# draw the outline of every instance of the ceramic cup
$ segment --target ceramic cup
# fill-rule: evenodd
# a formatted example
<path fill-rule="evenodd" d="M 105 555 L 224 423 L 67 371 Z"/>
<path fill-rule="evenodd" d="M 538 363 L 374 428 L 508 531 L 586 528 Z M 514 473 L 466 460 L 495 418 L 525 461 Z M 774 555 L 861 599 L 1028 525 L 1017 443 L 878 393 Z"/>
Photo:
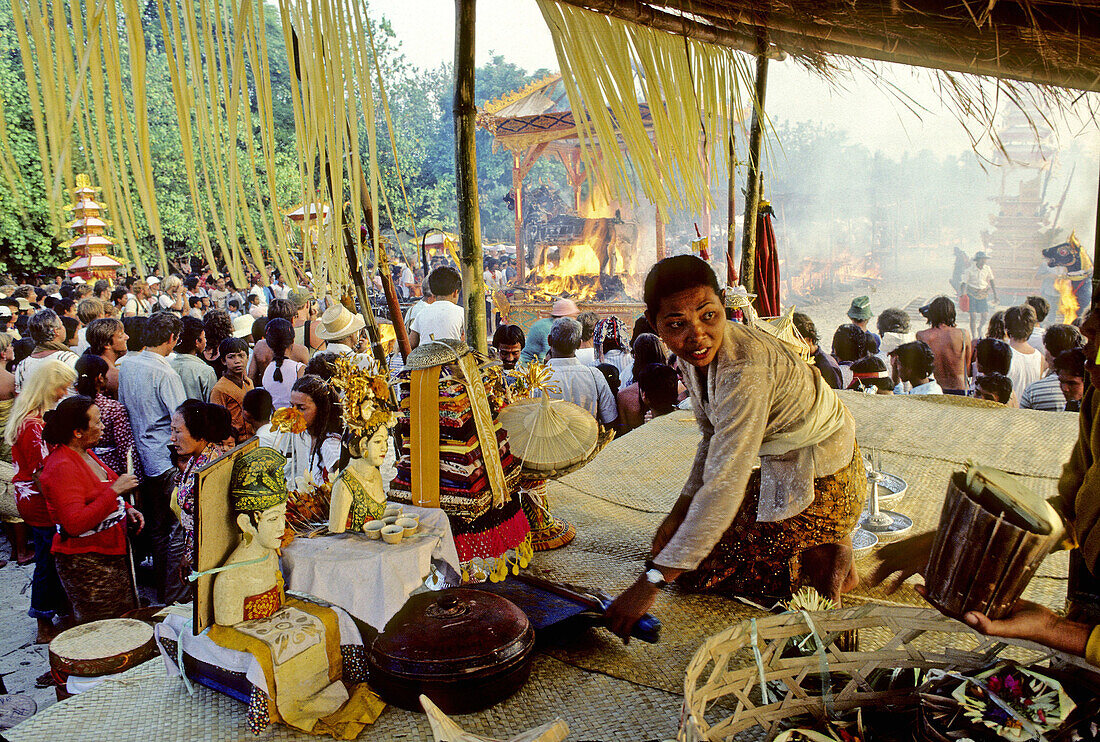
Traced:
<path fill-rule="evenodd" d="M 386 504 L 384 512 L 384 516 L 400 516 L 402 513 L 402 506 L 398 504 Z"/>
<path fill-rule="evenodd" d="M 381 519 L 387 526 L 395 524 L 400 516 L 396 515 L 388 515 Z"/>
<path fill-rule="evenodd" d="M 395 525 L 387 525 L 381 529 L 381 538 L 387 543 L 394 544 L 399 543 L 402 539 L 404 534 L 404 530 L 401 526 Z"/>
<path fill-rule="evenodd" d="M 406 517 L 402 517 L 396 521 L 395 525 L 402 527 L 404 530 L 404 536 L 407 537 L 412 536 L 418 530 L 418 522 L 412 518 Z"/>
<path fill-rule="evenodd" d="M 380 520 L 371 520 L 366 523 L 364 530 L 367 536 L 372 539 L 377 539 L 381 538 L 381 532 L 386 524 Z"/>

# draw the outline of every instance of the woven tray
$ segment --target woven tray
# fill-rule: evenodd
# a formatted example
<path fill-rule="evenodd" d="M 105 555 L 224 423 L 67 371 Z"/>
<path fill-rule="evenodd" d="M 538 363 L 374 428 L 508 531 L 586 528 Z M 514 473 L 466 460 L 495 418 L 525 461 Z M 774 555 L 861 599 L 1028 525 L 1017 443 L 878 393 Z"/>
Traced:
<path fill-rule="evenodd" d="M 874 690 L 874 671 L 915 668 L 970 672 L 1002 657 L 1026 664 L 1053 657 L 1069 669 L 1097 675 L 1097 671 L 1080 658 L 1068 656 L 1027 641 L 985 637 L 931 609 L 875 605 L 866 605 L 833 611 L 774 615 L 739 623 L 705 640 L 687 667 L 683 713 L 678 738 L 680 742 L 762 739 L 780 731 L 778 723 L 799 715 L 824 713 L 825 702 L 820 681 L 823 660 L 818 652 L 802 656 L 783 656 L 794 642 L 810 634 L 810 622 L 823 643 L 833 707 L 836 711 L 886 704 L 902 707 L 917 703 L 913 689 Z M 852 630 L 858 630 L 858 650 L 845 652 L 836 646 L 837 638 Z M 761 675 L 769 691 L 769 701 L 762 700 Z M 752 650 L 754 640 L 760 654 L 759 665 Z M 811 636 L 807 647 L 817 646 Z"/>

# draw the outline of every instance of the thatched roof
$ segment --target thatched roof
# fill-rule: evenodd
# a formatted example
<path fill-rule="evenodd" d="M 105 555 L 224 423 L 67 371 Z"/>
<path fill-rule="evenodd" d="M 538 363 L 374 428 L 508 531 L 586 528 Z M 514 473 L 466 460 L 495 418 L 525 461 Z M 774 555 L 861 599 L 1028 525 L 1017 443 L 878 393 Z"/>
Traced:
<path fill-rule="evenodd" d="M 830 55 L 838 55 L 1092 91 L 1100 91 L 1100 3 L 1090 0 L 837 0 L 559 0 L 566 3 L 669 32 L 754 53 L 765 51 L 785 52 L 818 68 L 828 67 Z"/>

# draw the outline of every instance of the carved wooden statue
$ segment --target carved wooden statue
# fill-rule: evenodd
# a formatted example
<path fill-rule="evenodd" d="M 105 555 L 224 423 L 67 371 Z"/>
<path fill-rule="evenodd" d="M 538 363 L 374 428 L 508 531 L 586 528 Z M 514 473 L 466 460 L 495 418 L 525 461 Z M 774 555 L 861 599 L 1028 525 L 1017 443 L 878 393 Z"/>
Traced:
<path fill-rule="evenodd" d="M 349 432 L 347 446 L 351 457 L 350 461 L 333 484 L 328 529 L 331 533 L 341 533 L 346 530 L 361 531 L 368 521 L 383 518 L 386 496 L 379 467 L 383 464 L 388 450 L 388 428 L 383 424 L 373 430 L 361 435 L 353 431 Z"/>

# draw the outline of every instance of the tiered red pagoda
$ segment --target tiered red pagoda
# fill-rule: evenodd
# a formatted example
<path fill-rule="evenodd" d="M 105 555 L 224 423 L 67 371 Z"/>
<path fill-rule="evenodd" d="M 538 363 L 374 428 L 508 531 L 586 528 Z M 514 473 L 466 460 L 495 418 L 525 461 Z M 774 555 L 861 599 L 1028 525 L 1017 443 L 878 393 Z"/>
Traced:
<path fill-rule="evenodd" d="M 74 238 L 62 244 L 73 250 L 74 258 L 61 266 L 69 277 L 79 277 L 87 281 L 102 279 L 112 280 L 116 278 L 117 271 L 129 262 L 110 254 L 110 250 L 115 246 L 114 240 L 105 233 L 111 224 L 100 216 L 104 206 L 94 199 L 101 188 L 92 186 L 87 175 L 82 173 L 76 176 L 76 187 L 68 190 L 74 201 L 64 209 L 73 212 L 74 219 L 65 226 L 74 231 Z"/>

